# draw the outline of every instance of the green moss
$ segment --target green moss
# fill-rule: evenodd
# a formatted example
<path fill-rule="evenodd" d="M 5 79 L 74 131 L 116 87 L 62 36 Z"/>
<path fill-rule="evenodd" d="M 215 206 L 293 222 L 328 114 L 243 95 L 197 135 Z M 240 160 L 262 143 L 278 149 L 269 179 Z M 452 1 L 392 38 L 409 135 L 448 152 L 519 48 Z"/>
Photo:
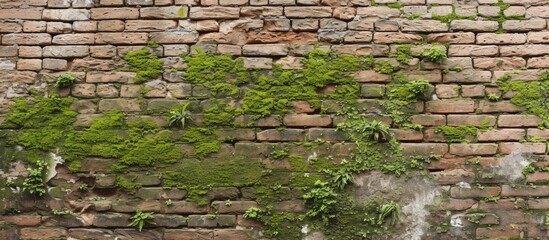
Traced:
<path fill-rule="evenodd" d="M 451 142 L 466 143 L 471 141 L 467 138 L 471 138 L 475 143 L 477 140 L 477 134 L 479 129 L 477 127 L 471 126 L 439 126 L 435 131 L 435 133 L 441 133 L 444 135 L 446 142 Z"/>
<path fill-rule="evenodd" d="M 237 187 L 250 186 L 255 184 L 260 180 L 263 175 L 263 165 L 260 161 L 256 160 L 237 157 L 231 157 L 227 158 L 209 158 L 201 160 L 186 160 L 178 166 L 173 167 L 165 172 L 164 178 L 165 186 L 171 187 L 190 188 L 198 186 L 219 187 Z"/>
<path fill-rule="evenodd" d="M 379 73 L 386 74 L 390 74 L 398 70 L 398 68 L 397 66 L 393 66 L 390 61 L 385 61 L 378 61 L 375 63 L 374 70 L 375 71 Z"/>
<path fill-rule="evenodd" d="M 181 17 L 186 17 L 187 15 L 187 8 L 185 7 L 180 7 L 180 9 L 178 11 L 178 16 Z"/>
<path fill-rule="evenodd" d="M 212 99 L 212 106 L 208 108 L 203 111 L 203 124 L 207 126 L 230 126 L 234 125 L 234 119 L 237 114 L 237 108 L 228 105 L 226 100 L 222 100 Z"/>
<path fill-rule="evenodd" d="M 538 126 L 544 128 L 549 128 L 549 73 L 545 72 L 540 75 L 540 81 L 511 81 L 511 75 L 505 75 L 496 82 L 504 94 L 510 91 L 514 92 L 511 102 L 516 105 L 525 109 L 528 113 L 533 114 L 541 118 L 542 122 Z"/>
<path fill-rule="evenodd" d="M 412 58 L 411 45 L 407 44 L 403 45 L 401 45 L 397 48 L 396 59 L 398 61 L 401 63 L 406 64 L 410 63 L 409 62 Z"/>
<path fill-rule="evenodd" d="M 129 193 L 131 194 L 135 194 L 139 188 L 140 189 L 142 187 L 141 185 L 136 183 L 136 176 L 128 178 L 129 177 L 123 176 L 117 176 L 116 181 L 117 187 L 118 187 L 125 190 Z"/>
<path fill-rule="evenodd" d="M 8 143 L 20 145 L 31 150 L 35 149 L 48 150 L 55 148 L 63 139 L 63 137 L 73 131 L 72 124 L 76 119 L 77 113 L 73 111 L 69 108 L 73 101 L 72 99 L 56 97 L 42 98 L 39 97 L 31 100 L 19 99 L 15 99 L 15 104 L 11 106 L 11 110 L 1 127 L 17 129 L 17 134 L 7 134 L 8 138 Z"/>
<path fill-rule="evenodd" d="M 222 141 L 218 140 L 219 131 L 209 128 L 190 127 L 185 130 L 181 138 L 182 141 L 193 145 L 194 149 L 192 153 L 186 153 L 186 156 L 203 158 L 213 153 L 218 152 L 221 146 L 221 142 Z"/>
<path fill-rule="evenodd" d="M 232 56 L 224 55 L 219 55 L 197 49 L 197 53 L 193 55 L 189 55 L 184 57 L 188 65 L 188 67 L 183 75 L 185 80 L 195 84 L 201 84 L 208 89 L 211 90 L 213 96 L 222 95 L 233 95 L 237 94 L 239 90 L 238 86 L 248 82 L 251 76 L 249 71 L 244 67 L 242 59 L 233 60 Z"/>
<path fill-rule="evenodd" d="M 406 109 L 415 104 L 419 100 L 425 100 L 429 98 L 433 91 L 434 87 L 425 80 L 420 80 L 408 81 L 403 73 L 398 73 L 393 75 L 393 82 L 387 85 L 387 93 L 388 100 L 384 102 L 384 113 L 392 118 L 395 126 L 404 126 L 409 123 L 410 111 Z"/>
<path fill-rule="evenodd" d="M 124 56 L 124 60 L 130 65 L 130 71 L 135 72 L 137 76 L 133 79 L 135 83 L 142 83 L 160 77 L 163 71 L 163 62 L 155 55 L 151 54 L 147 48 L 142 49 L 126 53 Z"/>

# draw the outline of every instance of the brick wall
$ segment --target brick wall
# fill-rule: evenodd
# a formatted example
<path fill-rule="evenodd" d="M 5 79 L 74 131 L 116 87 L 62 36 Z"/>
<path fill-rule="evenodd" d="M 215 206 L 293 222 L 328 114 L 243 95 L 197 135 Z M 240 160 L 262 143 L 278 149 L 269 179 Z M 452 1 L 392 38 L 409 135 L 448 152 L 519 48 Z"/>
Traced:
<path fill-rule="evenodd" d="M 33 91 L 46 92 L 77 98 L 78 119 L 75 125 L 88 126 L 92 118 L 110 110 L 118 110 L 133 116 L 158 111 L 175 102 L 198 101 L 204 96 L 203 88 L 186 82 L 180 75 L 186 64 L 181 54 L 196 54 L 196 48 L 242 58 L 245 67 L 269 71 L 275 62 L 286 68 L 300 68 L 299 60 L 317 44 L 320 49 L 361 56 L 374 56 L 376 60 L 389 60 L 410 78 L 428 80 L 435 88 L 431 101 L 419 101 L 410 122 L 424 126 L 421 130 L 391 129 L 406 154 L 435 154 L 443 157 L 428 164 L 429 173 L 445 196 L 431 213 L 436 220 L 422 239 L 516 238 L 527 239 L 548 239 L 544 212 L 549 210 L 549 173 L 539 170 L 522 179 L 510 181 L 509 175 L 522 171 L 523 165 L 511 164 L 527 159 L 542 167 L 547 165 L 547 145 L 549 130 L 537 128 L 543 119 L 511 103 L 512 94 L 506 94 L 493 102 L 486 96 L 501 94 L 496 81 L 507 74 L 520 81 L 538 81 L 544 69 L 549 68 L 549 33 L 548 28 L 549 0 L 475 0 L 465 1 L 443 0 L 398 0 L 346 0 L 7 0 L 0 0 L 0 110 L 6 114 L 15 97 L 30 97 Z M 87 159 L 80 174 L 70 173 L 62 166 L 58 166 L 58 174 L 48 185 L 59 188 L 61 181 L 86 179 L 95 190 L 87 195 L 50 196 L 42 199 L 22 197 L 16 202 L 4 202 L 0 218 L 0 239 L 42 239 L 47 238 L 98 239 L 250 239 L 244 228 L 254 228 L 257 224 L 243 219 L 242 214 L 257 203 L 240 187 L 211 188 L 206 208 L 185 200 L 185 190 L 162 190 L 159 177 L 136 173 L 143 187 L 134 196 L 114 188 L 114 176 L 109 174 L 102 159 Z M 351 148 L 335 130 L 341 118 L 334 113 L 325 113 L 297 101 L 292 111 L 284 116 L 270 116 L 259 120 L 254 127 L 238 129 L 221 129 L 226 136 L 236 136 L 236 142 L 223 144 L 222 150 L 232 154 L 263 158 L 267 162 L 271 147 L 278 143 L 322 139 L 331 141 L 323 151 L 338 158 L 349 157 Z M 132 82 L 135 73 L 128 71 L 123 55 L 146 46 L 152 42 L 161 46 L 150 49 L 164 62 L 164 72 L 158 80 L 146 84 L 151 90 L 139 98 L 139 85 Z M 439 65 L 413 58 L 409 64 L 400 64 L 391 57 L 401 44 L 411 44 L 413 52 L 435 44 L 445 47 L 448 57 Z M 384 90 L 392 75 L 365 70 L 354 75 L 361 85 L 360 102 L 381 98 L 383 94 L 372 94 L 371 88 Z M 437 126 L 481 126 L 477 137 L 467 142 L 447 142 Z M 137 208 L 156 213 L 155 224 L 141 232 L 127 227 L 129 218 Z M 65 71 L 77 76 L 78 83 L 69 89 L 53 89 L 49 86 Z M 280 204 L 291 211 L 304 212 L 303 200 L 299 197 Z M 78 214 L 65 219 L 48 215 L 51 209 L 68 209 Z M 15 166 L 1 176 L 21 177 L 26 175 L 24 167 Z M 152 114 L 151 118 L 165 127 L 166 123 L 163 114 Z M 293 145 L 289 152 L 308 154 L 303 148 Z M 22 210 L 21 214 L 7 215 L 8 208 Z M 166 198 L 173 199 L 173 206 L 168 208 L 164 204 Z M 226 199 L 232 199 L 232 207 L 223 204 Z M 216 210 L 210 207 L 213 202 L 222 207 Z"/>

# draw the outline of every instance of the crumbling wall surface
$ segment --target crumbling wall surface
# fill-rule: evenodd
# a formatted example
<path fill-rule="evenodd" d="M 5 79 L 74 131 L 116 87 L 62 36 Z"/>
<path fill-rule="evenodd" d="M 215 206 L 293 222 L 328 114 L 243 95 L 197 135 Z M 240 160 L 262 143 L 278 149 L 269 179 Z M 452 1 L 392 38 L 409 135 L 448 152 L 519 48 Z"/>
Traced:
<path fill-rule="evenodd" d="M 541 0 L 0 0 L 0 239 L 161 239 L 165 240 L 220 239 L 548 239 L 549 167 L 548 151 L 549 127 L 549 1 Z"/>

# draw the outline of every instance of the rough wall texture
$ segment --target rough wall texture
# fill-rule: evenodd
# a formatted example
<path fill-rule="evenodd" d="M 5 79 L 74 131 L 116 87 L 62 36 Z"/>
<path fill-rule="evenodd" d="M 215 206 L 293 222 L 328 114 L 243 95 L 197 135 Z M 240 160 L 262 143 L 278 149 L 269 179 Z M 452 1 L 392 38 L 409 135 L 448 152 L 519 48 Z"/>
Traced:
<path fill-rule="evenodd" d="M 403 218 L 411 225 L 416 221 L 427 222 L 418 235 L 401 235 L 400 239 L 449 239 L 498 238 L 548 239 L 544 213 L 549 209 L 549 174 L 545 168 L 549 130 L 541 128 L 548 115 L 530 115 L 532 109 L 512 103 L 513 91 L 503 93 L 496 81 L 502 77 L 522 81 L 543 81 L 543 69 L 549 68 L 549 33 L 548 28 L 549 0 L 470 0 L 319 0 L 0 0 L 0 109 L 7 113 L 14 98 L 53 93 L 78 99 L 70 107 L 79 113 L 74 126 L 89 127 L 92 118 L 115 109 L 131 116 L 143 114 L 164 127 L 168 125 L 162 112 L 175 103 L 193 102 L 206 109 L 210 91 L 181 77 L 187 65 L 181 54 L 195 54 L 197 48 L 242 58 L 244 67 L 269 71 L 276 62 L 286 69 L 301 68 L 301 58 L 316 45 L 322 50 L 359 56 L 373 56 L 377 62 L 387 60 L 410 80 L 424 79 L 434 86 L 433 95 L 414 104 L 410 123 L 423 126 L 419 129 L 398 128 L 394 123 L 391 130 L 406 154 L 441 155 L 426 165 L 432 180 L 438 185 L 432 192 L 421 195 L 403 210 L 404 214 L 419 213 L 418 218 Z M 69 172 L 65 166 L 57 165 L 57 175 L 49 181 L 50 193 L 40 198 L 28 196 L 4 196 L 0 208 L 0 239 L 198 239 L 239 239 L 258 238 L 262 235 L 245 230 L 259 225 L 242 218 L 248 208 L 257 206 L 256 197 L 247 186 L 210 187 L 205 196 L 207 203 L 203 207 L 188 199 L 190 189 L 165 189 L 162 176 L 135 170 L 132 180 L 141 186 L 131 194 L 116 188 L 116 175 L 109 170 L 112 160 L 86 156 L 77 172 Z M 294 100 L 289 112 L 263 117 L 252 126 L 239 128 L 219 127 L 224 140 L 217 156 L 240 155 L 263 162 L 266 169 L 292 169 L 291 162 L 272 155 L 283 142 L 289 149 L 287 155 L 330 156 L 339 161 L 353 154 L 353 144 L 343 142 L 346 138 L 334 130 L 343 118 L 328 109 L 331 99 L 316 105 Z M 394 122 L 382 114 L 377 101 L 383 101 L 397 70 L 364 69 L 352 74 L 361 85 L 357 101 L 386 124 Z M 134 76 L 123 59 L 125 54 L 148 46 L 164 63 L 163 76 L 144 84 L 146 91 L 132 80 Z M 365 193 L 372 194 L 377 185 L 390 189 L 415 187 L 391 178 L 379 183 L 362 176 L 356 178 L 355 187 L 369 186 Z M 155 224 L 147 225 L 142 232 L 128 227 L 129 219 L 137 208 L 155 213 Z M 299 192 L 276 204 L 275 208 L 290 212 L 305 212 L 307 207 Z M 23 179 L 29 173 L 15 160 L 9 167 L 4 157 L 2 178 Z M 434 64 L 420 57 L 423 50 L 433 47 L 445 48 L 448 57 L 440 64 Z M 70 88 L 51 88 L 52 83 L 64 72 L 71 72 L 79 81 Z M 403 44 L 411 44 L 407 64 L 392 58 Z M 454 126 L 447 131 L 475 131 L 463 138 L 450 139 L 439 126 Z M 321 150 L 313 151 L 296 144 L 307 140 L 322 142 Z M 51 215 L 52 210 L 71 210 L 72 215 L 63 217 Z M 90 186 L 87 192 L 79 191 L 77 182 Z M 201 113 L 198 109 L 192 116 L 199 126 Z M 234 121 L 244 122 L 247 116 L 237 116 Z M 538 97 L 547 100 L 547 88 Z M 528 175 L 524 178 L 523 169 L 528 166 Z M 318 91 L 331 91 L 328 85 Z M 181 143 L 185 151 L 193 148 Z M 15 188 L 3 184 L 4 190 Z M 540 101 L 547 114 L 547 105 Z M 309 239 L 322 238 L 314 234 Z"/>

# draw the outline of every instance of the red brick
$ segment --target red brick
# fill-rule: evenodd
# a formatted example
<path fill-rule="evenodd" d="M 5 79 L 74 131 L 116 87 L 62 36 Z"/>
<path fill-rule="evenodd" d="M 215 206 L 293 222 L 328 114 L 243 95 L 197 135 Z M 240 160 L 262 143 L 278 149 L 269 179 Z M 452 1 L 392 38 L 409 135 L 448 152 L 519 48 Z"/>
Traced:
<path fill-rule="evenodd" d="M 546 149 L 546 144 L 544 143 L 500 143 L 499 145 L 500 153 L 503 154 L 510 154 L 514 151 L 521 152 L 527 152 L 541 154 L 545 153 Z"/>
<path fill-rule="evenodd" d="M 497 239 L 503 238 L 507 239 L 508 238 L 517 238 L 519 237 L 521 232 L 519 227 L 509 226 L 496 226 L 498 227 L 482 228 L 477 228 L 476 233 L 476 237 L 479 238 L 499 238 Z"/>
<path fill-rule="evenodd" d="M 527 200 L 528 205 L 528 209 L 537 210 L 549 210 L 549 199 L 545 199 L 547 198 L 543 199 L 531 199 Z"/>
<path fill-rule="evenodd" d="M 275 129 L 271 129 L 269 130 L 265 130 L 257 133 L 257 140 L 262 141 L 303 141 L 305 136 L 305 131 L 300 129 L 285 129 L 279 130 Z"/>
<path fill-rule="evenodd" d="M 484 113 L 511 113 L 520 112 L 521 110 L 520 108 L 508 101 L 495 102 L 485 101 L 483 100 L 479 102 L 479 106 L 478 108 L 479 112 Z"/>
<path fill-rule="evenodd" d="M 32 215 L 17 215 L 13 216 L 4 216 L 0 218 L 0 222 L 5 221 L 3 222 L 20 226 L 35 226 L 40 224 L 41 222 L 41 217 L 37 215 L 36 216 Z"/>
<path fill-rule="evenodd" d="M 397 140 L 406 142 L 415 141 L 419 141 L 423 140 L 423 134 L 421 131 L 402 129 L 391 129 L 391 132 L 393 132 Z"/>
<path fill-rule="evenodd" d="M 435 101 L 430 101 L 426 103 L 426 111 L 433 113 L 469 113 L 475 111 L 475 105 L 474 101 L 468 100 L 439 100 Z"/>
<path fill-rule="evenodd" d="M 500 194 L 504 197 L 517 197 L 515 196 L 524 197 L 538 197 L 549 196 L 549 186 L 516 186 L 514 187 L 510 185 L 503 185 L 502 188 L 502 194 Z"/>
<path fill-rule="evenodd" d="M 545 183 L 549 182 L 549 172 L 535 172 L 527 175 L 527 182 L 540 183 Z"/>
<path fill-rule="evenodd" d="M 447 125 L 450 126 L 460 126 L 467 125 L 479 127 L 488 127 L 495 126 L 496 122 L 496 118 L 494 116 L 490 115 L 459 115 L 455 114 L 457 115 L 448 115 L 447 118 Z"/>
<path fill-rule="evenodd" d="M 403 149 L 403 153 L 410 156 L 413 155 L 424 155 L 429 156 L 427 155 L 435 154 L 442 155 L 448 152 L 448 145 L 443 143 L 402 143 L 401 146 Z"/>
<path fill-rule="evenodd" d="M 478 132 L 478 140 L 482 142 L 487 142 L 508 141 L 517 141 L 524 138 L 525 136 L 525 130 L 523 129 L 492 129 L 490 130 L 484 131 L 482 130 Z"/>
<path fill-rule="evenodd" d="M 450 184 L 456 184 L 460 182 L 470 182 L 468 183 L 474 182 L 475 178 L 475 174 L 472 172 L 466 171 L 462 169 L 453 169 L 453 170 L 434 172 L 430 173 L 436 183 L 445 185 Z"/>
<path fill-rule="evenodd" d="M 451 197 L 456 198 L 483 198 L 487 197 L 498 196 L 500 195 L 502 191 L 501 187 L 495 187 L 473 188 L 469 188 L 453 187 L 450 189 L 450 193 Z"/>
<path fill-rule="evenodd" d="M 528 137 L 532 137 L 535 136 L 540 137 L 547 140 L 549 139 L 549 129 L 543 129 L 533 128 L 529 128 L 527 131 L 527 133 Z"/>
<path fill-rule="evenodd" d="M 418 124 L 424 126 L 435 126 L 446 125 L 446 116 L 444 115 L 421 114 L 420 114 L 418 115 L 413 115 L 410 119 L 413 125 L 414 124 Z"/>
<path fill-rule="evenodd" d="M 335 129 L 323 128 L 310 128 L 308 132 L 308 139 L 312 141 L 319 139 L 326 141 L 343 141 L 347 139 L 344 133 Z"/>
<path fill-rule="evenodd" d="M 164 232 L 163 240 L 212 240 L 213 238 L 213 231 L 207 230 L 185 230 L 173 229 L 169 229 Z"/>
<path fill-rule="evenodd" d="M 450 147 L 450 153 L 453 154 L 460 156 L 471 156 L 488 155 L 492 155 L 497 153 L 498 145 L 496 144 L 491 144 L 487 143 L 485 144 L 451 144 Z"/>
<path fill-rule="evenodd" d="M 94 19 L 102 20 L 109 19 L 137 19 L 139 16 L 139 9 L 137 8 L 123 8 L 120 7 L 116 8 L 92 8 L 91 13 L 91 18 Z"/>
<path fill-rule="evenodd" d="M 241 240 L 250 240 L 253 238 L 244 230 L 222 229 L 223 230 L 215 230 L 214 233 L 214 240 L 232 240 L 236 239 Z"/>
<path fill-rule="evenodd" d="M 488 210 L 495 210 L 493 209 L 502 210 L 510 210 L 522 208 L 526 208 L 526 201 L 523 199 L 517 198 L 519 199 L 501 199 L 496 202 L 492 202 L 480 201 L 479 204 L 479 209 Z"/>
<path fill-rule="evenodd" d="M 331 125 L 332 121 L 331 117 L 327 115 L 313 115 L 299 114 L 297 115 L 286 115 L 283 120 L 284 125 L 289 126 L 319 126 L 317 127 L 327 126 Z"/>
<path fill-rule="evenodd" d="M 442 203 L 440 208 L 441 210 L 460 211 L 468 209 L 478 202 L 472 199 L 458 199 L 450 198 L 450 199 Z"/>
<path fill-rule="evenodd" d="M 20 231 L 22 240 L 23 239 L 38 239 L 57 238 L 65 238 L 67 235 L 67 230 L 63 228 L 22 228 Z"/>
<path fill-rule="evenodd" d="M 538 125 L 542 120 L 542 119 L 534 115 L 500 115 L 498 118 L 498 127 L 537 127 Z"/>

